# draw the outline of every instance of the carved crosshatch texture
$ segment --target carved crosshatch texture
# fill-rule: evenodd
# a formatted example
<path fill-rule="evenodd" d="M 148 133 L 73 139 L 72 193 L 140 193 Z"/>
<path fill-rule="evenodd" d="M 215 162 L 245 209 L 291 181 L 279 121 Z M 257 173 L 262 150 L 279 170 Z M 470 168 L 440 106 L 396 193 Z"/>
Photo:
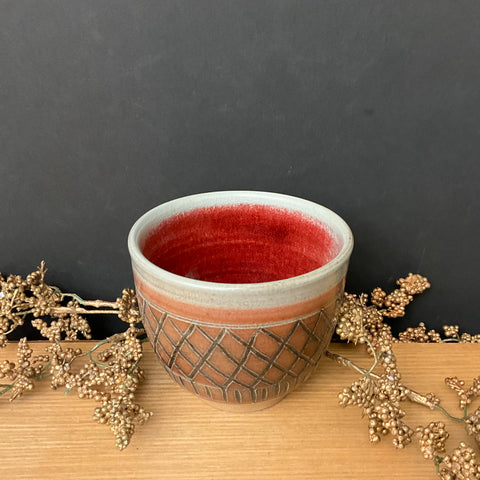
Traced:
<path fill-rule="evenodd" d="M 139 302 L 146 331 L 156 353 L 160 358 L 167 372 L 177 383 L 201 397 L 210 400 L 233 403 L 256 403 L 283 396 L 308 378 L 316 366 L 331 337 L 335 323 L 334 312 L 338 302 L 338 298 L 318 311 L 306 316 L 271 324 L 227 326 L 180 318 L 153 305 L 139 294 Z"/>

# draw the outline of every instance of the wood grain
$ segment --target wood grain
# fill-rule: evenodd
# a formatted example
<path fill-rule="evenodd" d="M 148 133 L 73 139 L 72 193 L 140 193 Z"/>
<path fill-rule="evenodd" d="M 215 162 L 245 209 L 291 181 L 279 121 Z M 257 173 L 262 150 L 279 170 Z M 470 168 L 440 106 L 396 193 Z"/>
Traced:
<path fill-rule="evenodd" d="M 337 402 L 338 392 L 356 377 L 355 373 L 324 358 L 310 381 L 274 407 L 263 411 L 245 414 L 233 414 L 214 409 L 183 390 L 171 381 L 157 362 L 150 348 L 146 347 L 144 362 L 146 378 L 138 393 L 140 403 L 155 413 L 148 423 L 138 428 L 129 447 L 122 452 L 116 450 L 113 436 L 107 427 L 94 423 L 91 418 L 95 402 L 49 390 L 48 383 L 39 384 L 34 391 L 14 402 L 0 397 L 0 478 L 17 479 L 122 479 L 203 480 L 253 478 L 269 480 L 322 479 L 436 479 L 433 463 L 424 459 L 416 445 L 401 451 L 395 450 L 388 438 L 376 446 L 369 443 L 365 419 L 356 408 L 341 409 Z M 443 381 L 445 376 L 457 375 L 468 382 L 480 373 L 480 345 L 458 344 L 406 344 L 395 347 L 404 383 L 423 393 L 434 391 L 441 396 L 443 405 L 452 412 L 460 414 L 455 395 L 446 388 Z M 412 426 L 445 418 L 440 414 L 416 405 L 406 404 L 408 422 Z M 345 355 L 362 365 L 369 366 L 369 358 L 360 350 L 347 345 L 332 344 L 330 350 Z M 462 427 L 448 422 L 452 437 L 447 446 L 452 450 L 461 439 L 470 442 Z M 6 349 L 0 350 L 0 361 L 6 358 L 14 360 L 16 344 L 10 344 Z M 41 352 L 46 344 L 36 341 L 32 347 Z M 89 348 L 93 342 L 80 342 L 83 349 Z"/>

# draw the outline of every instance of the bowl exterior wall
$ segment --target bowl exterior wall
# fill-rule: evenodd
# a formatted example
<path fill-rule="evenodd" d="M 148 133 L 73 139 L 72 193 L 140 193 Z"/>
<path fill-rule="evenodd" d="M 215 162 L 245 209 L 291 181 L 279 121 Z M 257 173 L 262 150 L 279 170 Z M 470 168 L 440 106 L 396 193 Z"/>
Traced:
<path fill-rule="evenodd" d="M 331 339 L 336 322 L 336 312 L 343 297 L 344 279 L 323 294 L 296 304 L 277 307 L 248 309 L 220 309 L 171 300 L 166 302 L 163 294 L 154 290 L 136 274 L 135 279 L 137 295 L 145 329 L 155 351 L 171 378 L 183 387 L 205 400 L 236 405 L 255 404 L 260 408 L 282 398 L 306 380 L 316 367 Z M 200 315 L 192 315 L 196 307 Z M 186 311 L 190 312 L 190 316 L 185 316 Z"/>

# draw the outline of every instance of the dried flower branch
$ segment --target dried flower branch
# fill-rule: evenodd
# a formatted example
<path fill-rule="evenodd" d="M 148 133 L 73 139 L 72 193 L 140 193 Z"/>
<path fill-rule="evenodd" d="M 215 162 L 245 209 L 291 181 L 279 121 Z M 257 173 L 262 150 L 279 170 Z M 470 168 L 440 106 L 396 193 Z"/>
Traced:
<path fill-rule="evenodd" d="M 117 446 L 121 451 L 128 445 L 137 425 L 142 424 L 152 415 L 135 402 L 135 393 L 144 376 L 140 364 L 143 352 L 144 330 L 138 327 L 140 320 L 135 294 L 131 289 L 123 289 L 122 296 L 114 302 L 84 300 L 75 294 L 61 292 L 58 288 L 45 283 L 46 268 L 43 261 L 39 268 L 24 279 L 17 275 L 11 275 L 5 279 L 0 275 L 0 347 L 7 344 L 7 335 L 23 324 L 28 317 L 32 317 L 31 324 L 52 343 L 46 349 L 46 354 L 34 356 L 24 337 L 19 341 L 17 351 L 17 362 L 4 361 L 0 366 L 0 380 L 7 382 L 0 384 L 0 395 L 10 392 L 10 402 L 33 389 L 36 381 L 48 378 L 52 389 L 65 388 L 65 395 L 75 390 L 80 398 L 92 399 L 101 404 L 94 411 L 93 417 L 95 421 L 109 426 L 115 436 Z M 60 341 L 76 341 L 79 335 L 90 339 L 90 326 L 84 315 L 100 313 L 115 314 L 129 325 L 126 331 L 107 338 L 85 352 L 78 348 L 65 347 Z"/>
<path fill-rule="evenodd" d="M 458 395 L 463 417 L 455 417 L 443 408 L 438 397 L 431 393 L 423 395 L 403 385 L 392 348 L 394 343 L 403 342 L 437 343 L 453 341 L 479 343 L 480 335 L 460 334 L 458 326 L 443 326 L 443 335 L 433 330 L 428 331 L 423 323 L 400 333 L 397 339 L 393 337 L 390 326 L 384 322 L 384 317 L 397 318 L 405 315 L 405 307 L 418 295 L 430 287 L 428 280 L 420 275 L 411 274 L 396 281 L 399 288 L 388 294 L 377 286 L 370 295 L 346 295 L 340 310 L 336 332 L 344 341 L 367 345 L 367 352 L 374 357 L 373 365 L 367 371 L 343 356 L 327 352 L 326 356 L 360 373 L 361 377 L 339 393 L 339 404 L 343 407 L 354 405 L 360 408 L 368 420 L 368 431 L 371 442 L 378 442 L 382 437 L 391 434 L 394 447 L 402 448 L 417 438 L 424 457 L 433 460 L 438 475 L 445 480 L 469 480 L 480 479 L 480 464 L 474 450 L 462 443 L 450 456 L 446 451 L 446 441 L 449 435 L 443 422 L 432 422 L 425 427 L 419 426 L 413 429 L 404 422 L 405 413 L 401 406 L 402 401 L 408 400 L 441 412 L 450 420 L 464 424 L 467 432 L 480 444 L 480 408 L 469 415 L 467 408 L 474 398 L 480 396 L 480 376 L 473 380 L 471 387 L 465 388 L 465 382 L 455 377 L 445 379 L 446 384 Z"/>

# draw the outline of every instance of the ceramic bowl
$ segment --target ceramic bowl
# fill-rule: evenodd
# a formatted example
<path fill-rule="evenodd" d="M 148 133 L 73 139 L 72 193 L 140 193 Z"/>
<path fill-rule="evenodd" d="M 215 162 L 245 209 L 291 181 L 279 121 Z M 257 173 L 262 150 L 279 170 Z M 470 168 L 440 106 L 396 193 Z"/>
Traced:
<path fill-rule="evenodd" d="M 145 329 L 156 354 L 173 380 L 186 389 L 217 407 L 238 410 L 258 410 L 275 404 L 310 376 L 331 339 L 336 321 L 336 311 L 343 295 L 345 278 L 353 243 L 352 233 L 346 223 L 329 209 L 306 200 L 276 193 L 245 191 L 227 191 L 199 194 L 177 199 L 161 205 L 144 214 L 132 227 L 128 240 L 137 295 Z"/>

